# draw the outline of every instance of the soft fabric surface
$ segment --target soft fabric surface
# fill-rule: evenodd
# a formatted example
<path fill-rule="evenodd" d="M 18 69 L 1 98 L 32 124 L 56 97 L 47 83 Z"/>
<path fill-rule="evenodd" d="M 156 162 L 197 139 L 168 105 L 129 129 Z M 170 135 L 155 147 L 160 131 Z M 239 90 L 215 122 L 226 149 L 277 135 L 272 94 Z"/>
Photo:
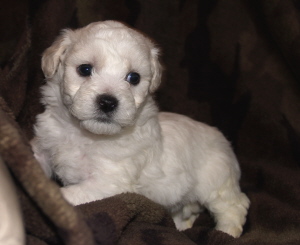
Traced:
<path fill-rule="evenodd" d="M 205 244 L 300 244 L 300 70 L 300 5 L 297 1 L 287 0 L 252 1 L 248 0 L 165 0 L 120 0 L 114 1 L 104 0 L 76 1 L 68 0 L 24 1 L 13 0 L 2 2 L 0 10 L 0 35 L 0 153 L 2 159 L 11 172 L 17 191 L 25 225 L 27 244 Z M 77 207 L 73 207 L 63 200 L 56 183 L 47 179 L 34 159 L 28 143 L 32 136 L 32 128 L 36 115 L 43 110 L 39 102 L 39 88 L 43 82 L 43 75 L 40 68 L 40 60 L 43 50 L 48 47 L 62 28 L 76 28 L 95 21 L 108 19 L 121 20 L 151 36 L 161 46 L 165 71 L 164 81 L 156 97 L 161 109 L 181 113 L 219 128 L 231 142 L 240 162 L 242 173 L 241 186 L 252 202 L 243 235 L 238 240 L 213 229 L 215 223 L 207 212 L 202 213 L 191 229 L 181 232 L 176 230 L 171 218 L 162 207 L 141 196 L 127 193 Z"/>

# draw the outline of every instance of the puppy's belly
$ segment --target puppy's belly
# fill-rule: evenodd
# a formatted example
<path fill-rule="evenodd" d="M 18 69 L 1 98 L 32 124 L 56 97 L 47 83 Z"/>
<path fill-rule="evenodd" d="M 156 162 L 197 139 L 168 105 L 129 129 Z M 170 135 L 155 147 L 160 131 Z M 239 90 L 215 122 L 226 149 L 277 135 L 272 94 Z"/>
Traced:
<path fill-rule="evenodd" d="M 180 174 L 173 174 L 166 173 L 163 175 L 158 175 L 151 177 L 147 176 L 146 178 L 142 175 L 139 180 L 139 184 L 136 189 L 136 192 L 143 195 L 156 202 L 166 207 L 171 210 L 178 206 L 182 206 L 184 202 L 188 202 L 192 199 L 189 195 L 193 188 L 192 183 L 195 182 L 184 173 Z M 164 175 L 168 174 L 168 176 Z"/>
<path fill-rule="evenodd" d="M 143 168 L 139 182 L 138 192 L 146 196 L 154 201 L 171 209 L 174 209 L 195 200 L 194 193 L 194 189 L 199 183 L 197 172 L 200 170 L 202 165 L 206 165 L 208 159 L 203 149 L 206 142 L 202 139 L 201 135 L 206 126 L 179 114 L 167 113 L 159 113 L 159 121 L 162 132 L 162 148 L 155 151 L 156 157 L 148 164 Z"/>
<path fill-rule="evenodd" d="M 187 117 L 178 114 L 168 113 L 159 113 L 159 120 L 162 131 L 162 143 L 163 149 L 160 156 L 157 158 L 158 164 L 153 162 L 149 165 L 146 165 L 140 180 L 141 184 L 140 192 L 149 198 L 165 206 L 172 208 L 197 201 L 206 200 L 211 193 L 223 185 L 228 178 L 239 179 L 239 169 L 237 161 L 228 142 L 218 130 L 205 124 L 193 120 Z"/>

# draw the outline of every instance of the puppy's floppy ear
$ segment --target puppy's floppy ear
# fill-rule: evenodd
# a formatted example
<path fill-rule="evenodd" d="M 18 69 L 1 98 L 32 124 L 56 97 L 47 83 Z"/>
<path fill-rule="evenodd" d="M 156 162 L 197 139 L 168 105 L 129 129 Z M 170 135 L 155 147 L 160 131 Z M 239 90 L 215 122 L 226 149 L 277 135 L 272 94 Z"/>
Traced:
<path fill-rule="evenodd" d="M 154 47 L 151 50 L 151 64 L 152 78 L 149 90 L 151 94 L 152 93 L 156 91 L 156 90 L 159 86 L 161 82 L 162 71 L 162 67 L 159 61 L 159 54 L 160 52 L 158 48 Z"/>
<path fill-rule="evenodd" d="M 51 46 L 44 51 L 42 58 L 42 69 L 46 78 L 52 78 L 56 72 L 58 68 L 59 65 L 65 56 L 67 48 L 71 43 L 71 36 L 73 33 L 73 31 L 65 28 Z"/>

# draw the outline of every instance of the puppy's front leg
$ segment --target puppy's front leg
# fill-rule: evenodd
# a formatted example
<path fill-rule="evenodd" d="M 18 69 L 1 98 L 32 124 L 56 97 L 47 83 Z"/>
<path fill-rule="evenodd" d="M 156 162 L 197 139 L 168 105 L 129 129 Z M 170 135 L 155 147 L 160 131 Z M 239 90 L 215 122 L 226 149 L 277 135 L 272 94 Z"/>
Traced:
<path fill-rule="evenodd" d="M 64 197 L 69 203 L 73 205 L 77 205 L 88 202 L 91 197 L 89 197 L 88 193 L 84 192 L 82 186 L 79 184 L 75 184 L 77 185 L 72 185 L 64 187 L 61 188 L 61 191 Z"/>
<path fill-rule="evenodd" d="M 63 187 L 62 186 L 61 191 L 65 199 L 71 204 L 76 206 L 81 204 L 90 202 L 98 200 L 121 193 L 120 190 L 116 190 L 115 188 L 111 188 L 108 186 L 104 186 L 92 180 L 87 180 L 80 183 Z"/>

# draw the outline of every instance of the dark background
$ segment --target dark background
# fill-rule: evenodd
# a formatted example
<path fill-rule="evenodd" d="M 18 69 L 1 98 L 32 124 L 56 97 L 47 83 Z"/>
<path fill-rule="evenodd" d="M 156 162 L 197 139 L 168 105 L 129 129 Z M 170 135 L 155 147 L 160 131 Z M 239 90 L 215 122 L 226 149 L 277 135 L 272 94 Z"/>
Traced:
<path fill-rule="evenodd" d="M 252 201 L 244 236 L 236 240 L 224 239 L 222 244 L 300 244 L 300 93 L 300 1 L 284 0 L 114 0 L 92 0 L 88 1 L 56 0 L 11 0 L 1 1 L 0 14 L 0 94 L 2 107 L 11 110 L 22 131 L 29 140 L 32 136 L 32 127 L 36 114 L 44 110 L 39 102 L 39 88 L 43 83 L 43 75 L 40 68 L 40 61 L 43 50 L 49 46 L 62 28 L 77 28 L 94 21 L 113 19 L 122 21 L 142 31 L 152 38 L 161 49 L 161 59 L 165 69 L 162 85 L 156 95 L 156 99 L 161 110 L 181 113 L 219 128 L 232 144 L 240 162 L 242 173 L 241 186 Z M 185 232 L 189 239 L 199 244 L 214 244 L 213 235 L 207 235 L 212 221 L 206 221 L 206 215 L 202 220 L 198 219 L 193 229 Z"/>

